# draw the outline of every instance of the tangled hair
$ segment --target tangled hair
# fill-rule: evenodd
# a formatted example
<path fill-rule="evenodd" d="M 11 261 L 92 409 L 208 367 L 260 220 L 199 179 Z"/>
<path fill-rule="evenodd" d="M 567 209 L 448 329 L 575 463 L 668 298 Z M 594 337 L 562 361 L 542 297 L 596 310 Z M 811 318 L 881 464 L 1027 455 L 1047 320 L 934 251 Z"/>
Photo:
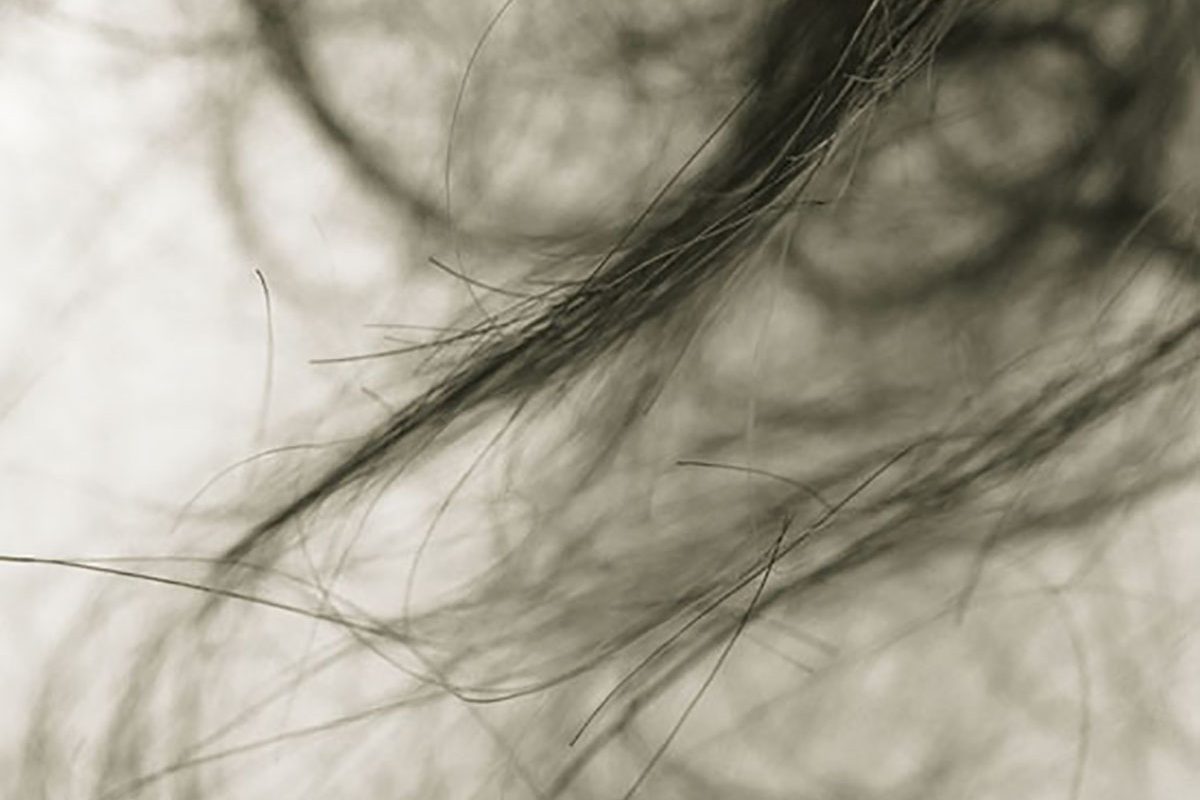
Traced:
<path fill-rule="evenodd" d="M 1196 226 L 1200 7 L 1192 0 L 741 0 L 455 3 L 243 0 L 186 12 L 208 33 L 155 39 L 109 25 L 94 32 L 151 57 L 204 59 L 212 73 L 213 183 L 231 230 L 278 308 L 319 313 L 336 289 L 302 287 L 297 266 L 313 255 L 287 221 L 290 172 L 322 171 L 355 237 L 386 243 L 385 322 L 383 348 L 314 333 L 339 381 L 387 383 L 370 407 L 341 394 L 321 411 L 321 434 L 277 440 L 218 476 L 180 513 L 169 559 L 8 559 L 104 574 L 107 588 L 55 654 L 29 721 L 12 796 L 24 799 L 287 798 L 1081 798 L 1176 797 L 1199 784 L 1197 730 L 1166 694 L 1184 642 L 1152 569 L 1146 508 L 1190 485 L 1200 314 Z M 321 158 L 296 158 L 290 135 Z"/>

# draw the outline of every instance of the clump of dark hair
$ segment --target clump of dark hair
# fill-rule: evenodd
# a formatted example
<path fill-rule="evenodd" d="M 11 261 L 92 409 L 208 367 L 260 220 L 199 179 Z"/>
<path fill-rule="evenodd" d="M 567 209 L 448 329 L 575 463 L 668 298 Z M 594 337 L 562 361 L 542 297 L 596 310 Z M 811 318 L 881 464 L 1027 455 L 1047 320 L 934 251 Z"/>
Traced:
<path fill-rule="evenodd" d="M 72 566 L 142 579 L 127 589 L 154 593 L 155 622 L 133 637 L 88 618 L 48 684 L 29 736 L 20 798 L 258 797 L 281 788 L 296 797 L 705 797 L 994 796 L 996 770 L 1058 783 L 1078 797 L 1092 774 L 1119 770 L 1120 736 L 1091 737 L 1100 708 L 1079 622 L 1060 596 L 1093 563 L 1076 557 L 1070 582 L 1046 579 L 1037 558 L 1066 541 L 1093 556 L 1106 519 L 1193 476 L 1186 436 L 1200 323 L 1188 188 L 1177 181 L 1193 119 L 1198 8 L 1181 0 L 1041 2 L 814 0 L 614 8 L 604 27 L 573 29 L 587 8 L 502 5 L 482 24 L 466 70 L 447 95 L 446 164 L 435 180 L 422 180 L 362 108 L 346 111 L 340 74 L 320 62 L 324 40 L 356 18 L 418 38 L 376 2 L 345 14 L 310 3 L 244 0 L 250 45 L 336 161 L 383 214 L 436 250 L 426 267 L 469 299 L 453 330 L 435 340 L 369 356 L 418 386 L 365 434 L 316 454 L 300 491 L 280 491 L 271 511 L 195 560 L 153 572 L 71 561 Z M 557 63 L 550 77 L 592 88 L 613 74 L 638 102 L 600 104 L 603 125 L 638 125 L 654 104 L 695 91 L 711 123 L 689 152 L 669 143 L 640 166 L 658 181 L 647 188 L 625 164 L 612 166 L 628 190 L 590 185 L 554 204 L 479 177 L 471 169 L 505 171 L 480 120 L 502 120 L 509 84 L 479 74 L 489 52 L 494 65 Z M 1075 670 L 1030 692 L 1027 726 L 1072 740 L 1068 749 L 1008 760 L 989 725 L 968 743 L 954 714 L 925 724 L 911 706 L 917 690 L 877 666 L 892 653 L 911 677 L 917 646 L 942 665 L 956 646 L 982 663 L 1002 621 L 1021 651 L 979 684 L 1016 684 L 1034 645 Z M 549 30 L 571 46 L 526 62 L 521 39 Z M 1021 591 L 1041 593 L 1036 622 L 997 609 Z M 244 232 L 263 226 L 242 199 L 230 206 Z M 877 772 L 850 748 L 861 740 L 870 755 L 895 750 Z M 92 709 L 106 722 L 80 739 L 74 722 Z M 983 714 L 971 672 L 956 695 Z M 127 596 L 105 607 L 105 616 L 143 607 Z M 958 626 L 938 640 L 922 631 L 948 618 Z M 604 149 L 581 133 L 577 148 L 588 158 Z"/>

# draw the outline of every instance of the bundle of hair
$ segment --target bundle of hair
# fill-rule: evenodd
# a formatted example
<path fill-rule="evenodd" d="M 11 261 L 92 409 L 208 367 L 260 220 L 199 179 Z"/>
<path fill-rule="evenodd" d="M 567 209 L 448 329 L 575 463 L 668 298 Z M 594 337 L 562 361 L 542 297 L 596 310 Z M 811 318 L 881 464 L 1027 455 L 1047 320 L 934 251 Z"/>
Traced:
<path fill-rule="evenodd" d="M 321 369 L 371 369 L 391 386 L 384 411 L 331 446 L 280 445 L 255 462 L 254 517 L 202 528 L 186 558 L 130 565 L 61 559 L 58 566 L 108 574 L 113 588 L 56 655 L 29 727 L 17 798 L 563 798 L 1170 797 L 1197 780 L 1194 720 L 1164 711 L 1162 607 L 1113 577 L 1144 573 L 1154 548 L 1142 510 L 1192 481 L 1195 362 L 1200 355 L 1195 198 L 1200 6 L 1190 0 L 813 0 L 461 4 L 242 0 L 207 57 L 250 59 L 256 80 L 273 89 L 373 220 L 362 236 L 401 241 L 396 293 L 436 283 L 453 301 L 434 336 L 341 354 Z M 302 257 L 240 167 L 255 118 L 229 87 L 219 186 L 241 244 L 277 276 Z M 436 316 L 397 300 L 390 331 Z"/>

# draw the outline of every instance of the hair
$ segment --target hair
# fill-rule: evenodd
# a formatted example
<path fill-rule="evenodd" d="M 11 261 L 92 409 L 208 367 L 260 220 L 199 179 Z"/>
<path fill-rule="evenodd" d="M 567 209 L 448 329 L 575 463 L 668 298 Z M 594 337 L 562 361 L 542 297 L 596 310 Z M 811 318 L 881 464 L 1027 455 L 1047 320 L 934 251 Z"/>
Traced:
<path fill-rule="evenodd" d="M 329 312 L 340 281 L 305 288 L 289 196 L 309 191 L 292 172 L 329 174 L 337 224 L 388 254 L 364 292 L 386 316 L 382 349 L 316 322 L 310 337 L 339 353 L 318 361 L 348 387 L 277 436 L 266 401 L 258 427 L 270 441 L 214 478 L 179 513 L 168 558 L 5 558 L 104 575 L 105 598 L 78 612 L 31 711 L 14 784 L 17 798 L 592 797 L 1084 797 L 1179 796 L 1168 774 L 1196 767 L 1194 721 L 1170 709 L 1168 663 L 1188 621 L 1158 592 L 1148 512 L 1190 485 L 1200 314 L 1196 285 L 1196 102 L 1200 7 L 1188 0 L 833 0 L 421 3 L 247 0 L 187 12 L 207 33 L 166 41 L 111 26 L 92 30 L 148 57 L 203 59 L 215 143 L 210 168 L 230 232 L 256 267 L 268 315 Z"/>

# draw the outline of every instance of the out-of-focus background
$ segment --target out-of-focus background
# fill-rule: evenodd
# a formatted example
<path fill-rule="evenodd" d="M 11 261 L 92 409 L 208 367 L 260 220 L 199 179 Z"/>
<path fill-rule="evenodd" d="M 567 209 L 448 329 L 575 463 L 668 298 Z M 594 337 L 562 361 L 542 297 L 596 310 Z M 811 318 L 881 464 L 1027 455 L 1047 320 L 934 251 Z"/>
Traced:
<path fill-rule="evenodd" d="M 263 70 L 228 4 L 177 5 L 149 1 L 116 5 L 102 2 L 6 3 L 0 10 L 0 553 L 74 558 L 166 554 L 186 548 L 188 523 L 179 516 L 190 499 L 216 472 L 270 445 L 333 436 L 326 419 L 305 417 L 345 384 L 346 368 L 313 366 L 308 360 L 344 354 L 395 292 L 396 251 L 365 232 L 355 214 L 361 205 L 278 95 L 262 85 Z M 0 576 L 0 752 L 9 757 L 51 648 L 81 607 L 108 580 L 57 568 L 3 565 Z M 255 207 L 294 249 L 271 265 L 255 255 L 229 212 L 231 180 L 257 181 Z M 222 102 L 245 101 L 260 119 L 244 130 L 255 140 L 237 143 L 242 164 L 221 170 L 234 130 Z M 364 409 L 384 401 L 364 380 L 344 405 Z M 424 299 L 414 283 L 415 317 L 442 314 L 436 290 Z"/>

